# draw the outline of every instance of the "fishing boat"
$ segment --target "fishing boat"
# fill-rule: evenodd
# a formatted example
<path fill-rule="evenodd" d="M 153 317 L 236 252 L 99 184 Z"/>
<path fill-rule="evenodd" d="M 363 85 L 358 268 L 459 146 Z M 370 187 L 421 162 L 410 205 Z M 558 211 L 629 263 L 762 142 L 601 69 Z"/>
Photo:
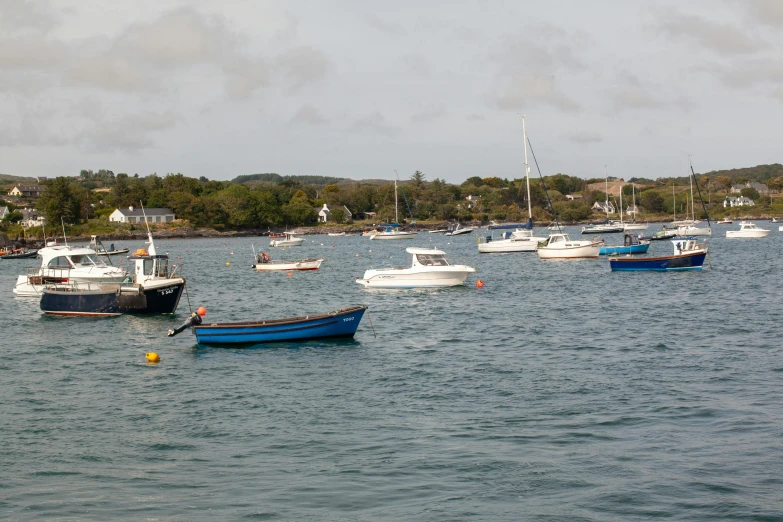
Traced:
<path fill-rule="evenodd" d="M 591 241 L 585 240 L 572 240 L 568 234 L 562 233 L 550 235 L 546 241 L 539 244 L 537 251 L 539 258 L 544 259 L 569 258 L 598 258 L 601 248 L 605 242 L 597 238 Z"/>
<path fill-rule="evenodd" d="M 87 248 L 90 248 L 100 255 L 104 255 L 108 256 L 128 253 L 130 251 L 129 248 L 115 248 L 114 244 L 109 245 L 111 246 L 107 250 L 99 240 L 98 240 L 96 235 L 91 235 L 91 241 Z"/>
<path fill-rule="evenodd" d="M 366 310 L 367 306 L 353 306 L 327 313 L 280 319 L 262 320 L 245 322 L 217 323 L 205 324 L 199 315 L 193 314 L 183 326 L 175 330 L 169 330 L 168 335 L 173 336 L 192 324 L 197 343 L 207 345 L 244 345 L 275 342 L 298 342 L 319 339 L 353 337 Z"/>
<path fill-rule="evenodd" d="M 448 262 L 443 251 L 435 249 L 410 247 L 405 251 L 412 255 L 412 265 L 408 268 L 384 268 L 367 270 L 362 278 L 357 278 L 356 282 L 366 287 L 375 288 L 437 288 L 463 285 L 469 275 L 476 272 L 475 268 L 464 265 L 453 265 Z"/>
<path fill-rule="evenodd" d="M 22 248 L 17 248 L 15 249 L 9 249 L 4 253 L 0 252 L 0 259 L 20 259 L 33 258 L 37 256 L 38 250 L 30 250 Z"/>
<path fill-rule="evenodd" d="M 273 239 L 270 241 L 269 246 L 274 247 L 287 247 L 300 246 L 304 243 L 305 239 L 299 237 L 295 237 L 294 232 L 286 232 L 283 234 L 283 238 Z"/>
<path fill-rule="evenodd" d="M 649 240 L 641 240 L 636 234 L 630 233 L 626 233 L 624 237 L 624 244 L 621 246 L 602 246 L 598 255 L 627 254 L 642 254 L 647 252 L 651 244 Z"/>
<path fill-rule="evenodd" d="M 157 254 L 151 233 L 148 229 L 148 249 L 138 249 L 128 258 L 134 266 L 133 276 L 120 283 L 72 281 L 51 281 L 45 284 L 41 292 L 40 308 L 45 314 L 67 316 L 109 316 L 127 314 L 171 314 L 175 313 L 186 283 L 185 279 L 178 273 L 182 265 L 173 265 L 169 267 L 167 254 Z"/>
<path fill-rule="evenodd" d="M 463 226 L 459 223 L 454 223 L 456 224 L 451 225 L 448 230 L 443 234 L 446 236 L 454 236 L 468 234 L 474 231 L 476 229 L 473 227 L 467 227 Z"/>
<path fill-rule="evenodd" d="M 370 240 L 391 240 L 414 239 L 417 233 L 413 231 L 403 231 L 399 230 L 398 211 L 398 193 L 397 180 L 395 176 L 394 184 L 395 204 L 395 223 L 380 225 L 386 228 L 382 231 L 370 236 Z"/>
<path fill-rule="evenodd" d="M 92 249 L 67 245 L 58 245 L 44 247 L 37 252 L 37 256 L 40 260 L 40 267 L 27 269 L 27 274 L 18 276 L 13 292 L 19 297 L 39 297 L 46 283 L 84 282 L 107 283 L 121 283 L 128 274 L 126 270 L 106 264 Z"/>
<path fill-rule="evenodd" d="M 255 263 L 251 266 L 260 272 L 267 271 L 294 271 L 292 270 L 303 271 L 318 270 L 324 259 L 320 258 L 315 258 L 291 261 L 275 260 L 271 260 L 269 254 L 264 252 L 259 252 L 255 257 Z"/>
<path fill-rule="evenodd" d="M 763 238 L 769 236 L 770 230 L 760 228 L 752 222 L 744 221 L 740 221 L 740 230 L 732 230 L 726 231 L 726 238 Z"/>
<path fill-rule="evenodd" d="M 694 238 L 680 238 L 672 240 L 674 254 L 670 256 L 642 257 L 623 256 L 610 258 L 610 267 L 612 271 L 672 271 L 701 270 L 708 252 L 705 240 L 700 243 Z"/>
<path fill-rule="evenodd" d="M 636 184 L 632 183 L 633 211 L 633 222 L 624 224 L 624 231 L 641 230 L 646 230 L 648 227 L 648 223 L 636 223 L 636 216 L 638 209 L 636 205 L 635 198 L 635 185 Z"/>

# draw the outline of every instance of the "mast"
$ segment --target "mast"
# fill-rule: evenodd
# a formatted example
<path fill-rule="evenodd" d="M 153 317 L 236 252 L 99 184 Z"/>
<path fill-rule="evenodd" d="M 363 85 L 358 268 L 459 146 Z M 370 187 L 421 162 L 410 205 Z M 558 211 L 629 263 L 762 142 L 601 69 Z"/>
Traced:
<path fill-rule="evenodd" d="M 395 223 L 399 225 L 398 216 L 398 210 L 397 189 L 397 181 L 396 178 L 394 183 L 395 193 Z"/>
<path fill-rule="evenodd" d="M 623 212 L 622 195 L 623 191 L 621 186 L 620 195 L 620 205 L 619 209 L 620 221 L 621 227 L 623 224 Z"/>
<path fill-rule="evenodd" d="M 635 185 L 636 184 L 632 183 L 633 203 L 633 221 L 635 224 L 636 220 L 636 216 L 637 210 L 635 202 Z"/>
<path fill-rule="evenodd" d="M 692 216 L 691 220 L 695 223 L 695 202 L 693 194 L 693 180 L 691 176 L 689 176 L 690 182 L 690 193 L 692 212 Z M 691 163 L 690 158 L 690 154 L 689 157 L 689 166 Z"/>
<path fill-rule="evenodd" d="M 529 223 L 532 230 L 532 209 L 530 193 L 530 189 L 529 178 L 530 170 L 528 162 L 527 149 L 527 142 L 525 122 L 525 117 L 523 114 L 522 119 L 523 133 L 524 147 L 525 169 L 526 185 L 527 193 L 528 211 Z"/>
<path fill-rule="evenodd" d="M 606 196 L 605 203 L 605 209 L 606 213 L 607 223 L 609 222 L 609 212 L 608 207 L 609 199 L 608 201 L 609 196 L 608 189 L 608 177 L 606 169 L 606 165 L 605 168 L 605 187 L 606 191 L 605 198 Z"/>
<path fill-rule="evenodd" d="M 674 186 L 674 180 L 672 184 L 673 200 L 673 221 L 677 222 L 676 221 L 676 200 Z"/>

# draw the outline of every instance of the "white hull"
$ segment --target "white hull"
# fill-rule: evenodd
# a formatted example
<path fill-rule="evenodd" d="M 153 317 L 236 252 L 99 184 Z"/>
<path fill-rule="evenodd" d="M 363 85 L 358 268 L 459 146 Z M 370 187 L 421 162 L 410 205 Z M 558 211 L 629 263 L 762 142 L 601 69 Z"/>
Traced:
<path fill-rule="evenodd" d="M 523 252 L 534 252 L 537 250 L 539 241 L 544 241 L 548 238 L 534 237 L 518 239 L 495 240 L 478 244 L 478 253 L 500 253 Z"/>
<path fill-rule="evenodd" d="M 356 282 L 370 288 L 437 288 L 463 285 L 468 276 L 476 271 L 473 267 L 459 266 L 451 266 L 447 267 L 432 267 L 425 271 L 414 269 L 388 269 L 368 270 L 361 279 L 356 278 Z"/>
<path fill-rule="evenodd" d="M 417 236 L 415 232 L 380 232 L 369 237 L 372 240 L 392 240 L 413 239 Z"/>
<path fill-rule="evenodd" d="M 447 232 L 443 235 L 450 236 L 454 236 L 459 235 L 468 234 L 474 231 L 476 229 L 472 228 L 461 228 L 461 229 L 451 232 Z"/>
<path fill-rule="evenodd" d="M 582 245 L 569 245 L 553 247 L 541 247 L 536 251 L 541 259 L 574 258 L 599 258 L 600 248 L 605 243 L 601 242 Z"/>
<path fill-rule="evenodd" d="M 120 283 L 127 277 L 124 272 L 121 274 L 103 274 L 99 273 L 85 274 L 67 274 L 67 281 L 72 282 L 99 283 Z M 18 276 L 17 282 L 13 292 L 19 297 L 40 297 L 45 285 L 41 284 L 30 284 L 28 276 Z M 64 273 L 57 270 L 57 277 Z M 44 274 L 53 276 L 53 274 L 44 272 Z"/>
<path fill-rule="evenodd" d="M 296 246 L 300 246 L 304 243 L 305 239 L 303 238 L 297 238 L 295 239 L 277 239 L 270 241 L 269 245 L 272 247 L 281 247 Z"/>
<path fill-rule="evenodd" d="M 726 231 L 726 238 L 763 238 L 768 236 L 770 232 L 769 230 L 740 230 L 736 231 Z"/>
<path fill-rule="evenodd" d="M 309 259 L 305 260 L 288 262 L 286 261 L 272 261 L 265 263 L 258 263 L 254 265 L 255 269 L 260 272 L 263 271 L 278 271 L 301 270 L 317 270 L 324 259 Z"/>
<path fill-rule="evenodd" d="M 624 230 L 626 231 L 639 230 L 645 230 L 649 227 L 647 223 L 642 224 L 636 223 L 632 223 L 630 224 L 624 224 Z"/>
<path fill-rule="evenodd" d="M 328 233 L 328 236 L 336 237 L 339 236 L 346 236 L 346 233 L 344 232 L 340 233 Z"/>
<path fill-rule="evenodd" d="M 711 228 L 708 227 L 685 226 L 677 228 L 677 235 L 681 237 L 700 236 L 711 236 L 712 234 Z"/>
<path fill-rule="evenodd" d="M 783 233 L 783 226 L 779 226 L 779 231 L 782 231 Z"/>

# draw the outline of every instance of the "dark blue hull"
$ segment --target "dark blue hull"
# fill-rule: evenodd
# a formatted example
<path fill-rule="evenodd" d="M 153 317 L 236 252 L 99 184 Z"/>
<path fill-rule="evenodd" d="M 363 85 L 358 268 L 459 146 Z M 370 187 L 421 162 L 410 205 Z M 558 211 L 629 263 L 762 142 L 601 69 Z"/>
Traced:
<path fill-rule="evenodd" d="M 302 341 L 338 337 L 353 337 L 367 307 L 363 306 L 356 306 L 324 314 L 266 321 L 231 323 L 205 324 L 193 327 L 198 344 L 249 344 L 292 341 Z"/>
<path fill-rule="evenodd" d="M 175 312 L 184 289 L 185 281 L 157 288 L 146 289 L 142 292 L 129 292 L 127 288 L 121 291 L 119 286 L 111 286 L 105 290 L 76 290 L 65 287 L 53 289 L 43 289 L 40 306 L 44 313 L 54 315 L 94 316 L 103 316 L 129 314 L 171 314 Z"/>
<path fill-rule="evenodd" d="M 707 254 L 706 251 L 697 253 L 673 256 L 665 256 L 650 258 L 618 258 L 610 259 L 610 266 L 612 271 L 670 271 L 701 270 Z"/>

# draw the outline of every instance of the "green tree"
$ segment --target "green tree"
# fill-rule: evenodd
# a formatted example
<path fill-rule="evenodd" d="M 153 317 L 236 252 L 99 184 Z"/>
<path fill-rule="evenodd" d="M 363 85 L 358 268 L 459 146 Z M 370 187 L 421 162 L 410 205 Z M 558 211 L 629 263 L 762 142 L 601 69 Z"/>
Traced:
<path fill-rule="evenodd" d="M 647 190 L 643 191 L 640 197 L 640 206 L 646 209 L 651 212 L 662 212 L 664 203 L 664 198 L 655 190 Z"/>
<path fill-rule="evenodd" d="M 759 200 L 760 196 L 759 192 L 754 188 L 750 187 L 746 187 L 740 190 L 740 194 L 743 196 L 755 201 Z"/>
<path fill-rule="evenodd" d="M 346 214 L 343 208 L 333 208 L 330 213 L 330 217 L 333 222 L 337 224 L 342 224 L 345 222 Z"/>
<path fill-rule="evenodd" d="M 217 199 L 222 209 L 226 214 L 228 219 L 228 224 L 234 227 L 247 227 L 253 225 L 256 214 L 254 201 L 248 189 L 245 185 L 232 185 L 227 188 L 217 193 Z"/>
<path fill-rule="evenodd" d="M 411 180 L 413 181 L 415 187 L 419 188 L 422 187 L 423 183 L 425 179 L 425 174 L 418 170 L 414 172 L 415 173 L 411 176 Z"/>
<path fill-rule="evenodd" d="M 56 227 L 63 220 L 69 224 L 73 224 L 78 223 L 81 218 L 81 199 L 83 192 L 76 186 L 73 178 L 65 177 L 58 177 L 49 183 L 47 189 L 40 197 L 38 205 L 39 211 L 43 212 L 46 221 Z"/>
<path fill-rule="evenodd" d="M 23 214 L 19 211 L 12 211 L 7 213 L 5 217 L 3 218 L 3 222 L 8 223 L 19 223 L 23 218 Z"/>

